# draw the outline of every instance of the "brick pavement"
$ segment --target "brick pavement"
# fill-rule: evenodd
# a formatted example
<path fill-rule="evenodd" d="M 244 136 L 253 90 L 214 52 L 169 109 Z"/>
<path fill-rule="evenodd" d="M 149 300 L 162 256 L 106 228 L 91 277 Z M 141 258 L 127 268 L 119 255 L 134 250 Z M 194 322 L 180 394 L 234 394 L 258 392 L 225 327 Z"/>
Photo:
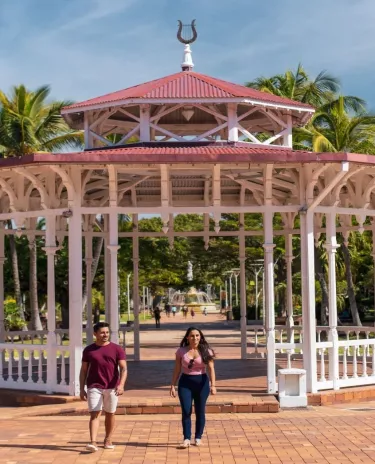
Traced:
<path fill-rule="evenodd" d="M 202 448 L 192 447 L 188 450 L 177 449 L 182 435 L 179 418 L 174 415 L 125 417 L 118 418 L 113 440 L 117 446 L 114 451 L 100 449 L 98 453 L 88 454 L 84 449 L 88 435 L 87 426 L 87 417 L 25 417 L 21 408 L 0 408 L 0 464 L 82 464 L 86 463 L 107 464 L 178 464 L 182 463 L 207 464 L 234 464 L 257 463 L 261 464 L 292 463 L 375 463 L 375 410 L 361 412 L 335 407 L 321 407 L 314 409 L 299 411 L 283 411 L 277 415 L 257 414 L 223 414 L 209 415 Z M 103 440 L 103 423 L 98 437 Z M 368 408 L 375 408 L 375 403 L 369 403 Z"/>

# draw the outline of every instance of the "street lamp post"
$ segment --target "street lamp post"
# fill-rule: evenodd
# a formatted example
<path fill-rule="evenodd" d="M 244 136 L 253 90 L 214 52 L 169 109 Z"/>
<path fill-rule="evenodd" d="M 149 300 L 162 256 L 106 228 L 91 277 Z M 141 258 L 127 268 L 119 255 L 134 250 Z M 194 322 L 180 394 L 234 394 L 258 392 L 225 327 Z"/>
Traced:
<path fill-rule="evenodd" d="M 235 297 L 236 305 L 238 308 L 238 277 L 240 274 L 240 269 L 238 268 L 234 269 L 232 271 L 235 278 Z"/>
<path fill-rule="evenodd" d="M 232 284 L 232 273 L 230 273 L 229 278 L 229 303 L 230 309 L 232 309 L 233 299 L 233 294 L 232 296 L 233 291 Z"/>
<path fill-rule="evenodd" d="M 128 321 L 130 321 L 130 281 L 131 273 L 127 274 L 127 290 L 128 308 Z"/>
<path fill-rule="evenodd" d="M 258 282 L 258 277 L 261 272 L 264 272 L 264 260 L 262 259 L 258 259 L 260 260 L 255 260 L 250 266 L 254 266 L 255 282 L 255 320 L 258 320 L 259 315 L 258 306 L 259 299 Z M 263 295 L 263 299 L 264 301 L 264 297 Z"/>

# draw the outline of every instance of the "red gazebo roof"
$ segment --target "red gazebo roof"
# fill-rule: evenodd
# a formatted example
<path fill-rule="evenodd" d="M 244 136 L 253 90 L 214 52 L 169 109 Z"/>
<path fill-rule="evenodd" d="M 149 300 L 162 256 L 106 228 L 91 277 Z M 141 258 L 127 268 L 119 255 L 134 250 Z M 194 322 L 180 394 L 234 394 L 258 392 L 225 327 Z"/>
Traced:
<path fill-rule="evenodd" d="M 191 71 L 186 71 L 174 74 L 155 80 L 102 96 L 71 105 L 63 109 L 62 113 L 78 112 L 74 110 L 82 110 L 115 104 L 120 104 L 129 100 L 145 100 L 158 101 L 166 99 L 177 101 L 179 100 L 208 99 L 231 99 L 235 100 L 242 99 L 262 103 L 302 109 L 307 111 L 315 109 L 309 105 L 263 92 Z"/>

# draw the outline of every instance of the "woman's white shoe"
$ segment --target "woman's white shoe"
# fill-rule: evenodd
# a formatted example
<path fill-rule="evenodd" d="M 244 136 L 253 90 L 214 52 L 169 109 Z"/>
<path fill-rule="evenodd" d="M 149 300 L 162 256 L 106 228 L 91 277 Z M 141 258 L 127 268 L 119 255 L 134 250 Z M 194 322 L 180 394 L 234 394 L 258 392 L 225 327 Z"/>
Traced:
<path fill-rule="evenodd" d="M 202 445 L 201 439 L 196 439 L 195 442 L 195 446 L 197 446 L 198 447 Z"/>
<path fill-rule="evenodd" d="M 181 446 L 179 447 L 184 449 L 190 447 L 191 442 L 190 441 L 189 439 L 185 439 L 183 443 L 180 445 Z"/>

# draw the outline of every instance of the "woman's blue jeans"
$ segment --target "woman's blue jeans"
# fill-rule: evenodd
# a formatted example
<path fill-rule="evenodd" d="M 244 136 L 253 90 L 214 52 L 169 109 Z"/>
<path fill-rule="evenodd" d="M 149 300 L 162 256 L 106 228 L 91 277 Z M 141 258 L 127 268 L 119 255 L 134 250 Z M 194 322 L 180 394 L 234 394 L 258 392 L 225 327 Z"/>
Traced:
<path fill-rule="evenodd" d="M 191 439 L 191 423 L 192 405 L 194 400 L 196 419 L 195 439 L 201 439 L 205 425 L 205 409 L 210 390 L 209 386 L 209 382 L 207 374 L 199 375 L 192 375 L 182 374 L 178 384 L 178 394 L 182 411 L 182 423 L 184 439 Z"/>

